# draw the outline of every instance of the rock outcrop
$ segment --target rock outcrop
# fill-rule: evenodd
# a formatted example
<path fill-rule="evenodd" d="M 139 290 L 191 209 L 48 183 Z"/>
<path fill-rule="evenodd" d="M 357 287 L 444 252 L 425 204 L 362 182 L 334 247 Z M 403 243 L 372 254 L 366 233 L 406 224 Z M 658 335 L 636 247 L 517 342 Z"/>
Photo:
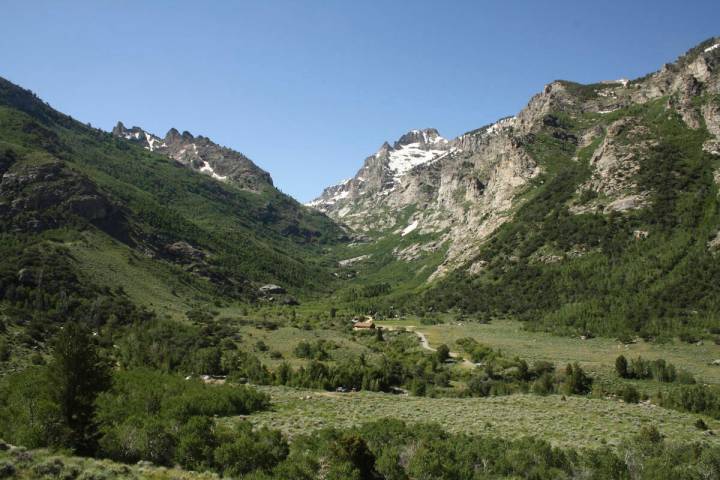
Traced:
<path fill-rule="evenodd" d="M 108 198 L 102 194 L 92 182 L 80 174 L 66 167 L 63 162 L 49 158 L 47 162 L 31 165 L 23 163 L 7 169 L 0 179 L 0 220 L 17 231 L 40 231 L 60 226 L 75 216 L 90 222 L 101 222 L 116 212 L 116 208 Z"/>

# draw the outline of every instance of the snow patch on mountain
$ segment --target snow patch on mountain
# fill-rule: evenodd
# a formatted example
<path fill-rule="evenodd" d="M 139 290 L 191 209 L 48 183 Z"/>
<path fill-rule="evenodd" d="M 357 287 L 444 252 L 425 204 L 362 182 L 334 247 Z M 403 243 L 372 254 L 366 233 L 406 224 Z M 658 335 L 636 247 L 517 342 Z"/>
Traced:
<path fill-rule="evenodd" d="M 128 140 L 139 140 L 141 135 L 141 132 L 137 131 L 129 131 L 123 134 L 123 138 L 127 139 Z"/>
<path fill-rule="evenodd" d="M 199 170 L 201 172 L 210 175 L 211 177 L 221 181 L 223 181 L 227 180 L 227 176 L 221 176 L 217 174 L 207 161 L 203 161 L 203 165 L 202 166 Z"/>
<path fill-rule="evenodd" d="M 418 166 L 428 164 L 448 155 L 457 150 L 433 128 L 411 130 L 402 136 L 392 145 L 385 141 L 376 152 L 365 159 L 365 163 L 354 178 L 326 188 L 319 197 L 307 203 L 306 206 L 325 211 L 335 209 L 339 212 L 337 216 L 345 216 L 350 212 L 344 208 L 345 199 L 352 199 L 370 192 L 376 197 L 386 197 L 396 190 L 402 182 L 402 177 Z"/>
<path fill-rule="evenodd" d="M 417 135 L 422 135 L 423 143 L 427 145 L 448 144 L 448 140 L 439 135 L 433 134 L 427 130 L 419 130 L 415 129 L 410 132 Z"/>
<path fill-rule="evenodd" d="M 487 127 L 484 133 L 492 135 L 498 133 L 503 129 L 511 127 L 515 124 L 516 120 L 516 116 L 512 116 L 501 119 Z"/>
<path fill-rule="evenodd" d="M 444 150 L 428 149 L 430 150 L 423 149 L 420 143 L 411 143 L 413 144 L 404 145 L 397 149 L 389 153 L 389 160 L 388 167 L 394 174 L 395 179 L 399 178 L 416 166 L 429 162 L 438 156 L 447 152 Z"/>
<path fill-rule="evenodd" d="M 420 223 L 416 220 L 410 224 L 402 230 L 401 235 L 403 237 L 409 234 L 415 230 L 416 230 L 419 224 Z"/>
<path fill-rule="evenodd" d="M 348 197 L 350 193 L 349 189 L 349 185 L 352 179 L 346 179 L 333 186 L 327 188 L 322 196 L 312 201 L 305 203 L 306 206 L 314 208 L 323 205 L 333 205 L 339 201 Z"/>
<path fill-rule="evenodd" d="M 158 148 L 162 148 L 167 147 L 167 144 L 157 137 L 151 134 L 144 132 L 147 144 L 146 149 L 152 152 Z M 139 132 L 138 135 L 139 138 Z"/>

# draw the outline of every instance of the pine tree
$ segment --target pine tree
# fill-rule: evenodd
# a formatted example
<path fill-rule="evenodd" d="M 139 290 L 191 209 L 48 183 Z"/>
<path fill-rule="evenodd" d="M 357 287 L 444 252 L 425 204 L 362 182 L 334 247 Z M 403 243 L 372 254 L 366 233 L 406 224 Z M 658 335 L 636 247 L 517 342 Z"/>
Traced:
<path fill-rule="evenodd" d="M 376 340 L 380 342 L 384 341 L 384 337 L 383 335 L 382 328 L 378 327 L 377 329 L 376 327 L 375 336 Z"/>
<path fill-rule="evenodd" d="M 52 399 L 58 406 L 63 426 L 67 433 L 63 443 L 80 454 L 90 455 L 95 451 L 96 427 L 94 420 L 95 400 L 99 393 L 110 387 L 110 370 L 108 364 L 101 359 L 90 332 L 86 327 L 70 321 L 56 339 L 51 362 L 48 369 L 48 377 L 49 392 Z"/>
<path fill-rule="evenodd" d="M 628 378 L 628 363 L 626 358 L 622 354 L 616 358 L 615 364 L 615 368 L 617 373 L 619 377 L 624 378 Z"/>
<path fill-rule="evenodd" d="M 444 362 L 450 358 L 450 351 L 448 346 L 444 344 L 442 344 L 437 347 L 436 353 L 436 357 L 439 363 L 443 363 Z"/>

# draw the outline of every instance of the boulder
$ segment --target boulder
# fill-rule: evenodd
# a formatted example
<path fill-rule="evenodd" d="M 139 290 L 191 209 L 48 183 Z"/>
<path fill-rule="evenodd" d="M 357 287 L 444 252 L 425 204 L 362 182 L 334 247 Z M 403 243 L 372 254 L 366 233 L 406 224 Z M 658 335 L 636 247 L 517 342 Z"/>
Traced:
<path fill-rule="evenodd" d="M 23 268 L 17 272 L 17 278 L 20 283 L 26 285 L 36 285 L 37 282 L 35 272 L 27 268 Z"/>
<path fill-rule="evenodd" d="M 296 306 L 300 304 L 300 303 L 295 297 L 291 296 L 286 296 L 281 300 L 281 304 L 289 306 Z"/>
<path fill-rule="evenodd" d="M 207 255 L 201 250 L 196 248 L 184 241 L 179 241 L 174 243 L 165 245 L 165 250 L 169 255 L 186 260 L 203 260 Z"/>
<path fill-rule="evenodd" d="M 266 295 L 279 294 L 283 294 L 287 292 L 283 287 L 273 284 L 266 284 L 259 288 L 258 290 L 261 294 Z"/>

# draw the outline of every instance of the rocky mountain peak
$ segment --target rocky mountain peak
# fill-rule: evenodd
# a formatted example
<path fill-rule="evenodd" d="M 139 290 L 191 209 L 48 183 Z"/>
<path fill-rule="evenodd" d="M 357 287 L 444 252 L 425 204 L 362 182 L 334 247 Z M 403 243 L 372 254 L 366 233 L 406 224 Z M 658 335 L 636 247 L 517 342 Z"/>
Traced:
<path fill-rule="evenodd" d="M 116 125 L 112 130 L 112 134 L 116 136 L 119 136 L 122 132 L 126 131 L 126 127 L 124 125 L 121 121 L 118 121 Z"/>
<path fill-rule="evenodd" d="M 403 177 L 414 169 L 433 162 L 447 155 L 451 148 L 450 142 L 441 136 L 437 130 L 432 128 L 412 130 L 404 134 L 392 145 L 387 141 L 383 143 L 376 153 L 366 158 L 363 165 L 353 178 L 349 179 L 325 189 L 320 196 L 307 205 L 329 214 L 336 212 L 344 212 L 344 205 L 353 203 L 360 197 L 373 197 L 377 195 L 386 195 L 400 185 Z"/>
<path fill-rule="evenodd" d="M 175 142 L 180 140 L 181 138 L 180 132 L 176 129 L 175 128 L 171 128 L 166 134 L 165 138 L 166 142 Z"/>
<path fill-rule="evenodd" d="M 440 144 L 447 143 L 447 140 L 440 136 L 439 132 L 434 128 L 428 128 L 424 129 L 414 129 L 403 135 L 396 141 L 393 147 L 397 149 L 407 145 L 418 144 L 422 147 L 426 148 Z"/>
<path fill-rule="evenodd" d="M 256 165 L 243 154 L 217 144 L 203 136 L 195 136 L 187 131 L 180 132 L 175 128 L 171 128 L 163 139 L 138 127 L 126 128 L 121 121 L 112 130 L 113 135 L 139 144 L 148 150 L 165 155 L 187 167 L 209 176 L 219 181 L 232 183 L 244 189 L 258 192 L 273 185 L 270 175 Z"/>

